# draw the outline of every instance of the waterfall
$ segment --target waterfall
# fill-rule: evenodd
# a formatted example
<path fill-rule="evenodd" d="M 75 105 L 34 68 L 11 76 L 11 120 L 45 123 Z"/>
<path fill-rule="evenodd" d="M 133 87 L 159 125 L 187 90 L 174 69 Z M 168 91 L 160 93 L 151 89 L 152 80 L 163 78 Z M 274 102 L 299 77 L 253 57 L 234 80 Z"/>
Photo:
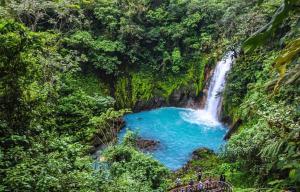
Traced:
<path fill-rule="evenodd" d="M 208 91 L 207 101 L 206 102 L 205 109 L 213 118 L 217 120 L 220 111 L 221 95 L 221 94 L 224 89 L 226 77 L 227 72 L 230 70 L 232 62 L 233 62 L 232 52 L 228 52 L 222 60 L 218 62 L 216 66 L 212 77 L 210 83 Z"/>
<path fill-rule="evenodd" d="M 218 62 L 216 66 L 209 85 L 207 98 L 205 106 L 206 107 L 202 110 L 192 110 L 188 113 L 183 113 L 182 116 L 183 119 L 189 122 L 197 124 L 206 124 L 210 126 L 213 126 L 219 124 L 218 117 L 220 112 L 221 96 L 222 92 L 224 89 L 226 77 L 227 72 L 229 71 L 234 60 L 232 56 L 235 52 L 228 52 L 222 59 L 222 60 Z"/>

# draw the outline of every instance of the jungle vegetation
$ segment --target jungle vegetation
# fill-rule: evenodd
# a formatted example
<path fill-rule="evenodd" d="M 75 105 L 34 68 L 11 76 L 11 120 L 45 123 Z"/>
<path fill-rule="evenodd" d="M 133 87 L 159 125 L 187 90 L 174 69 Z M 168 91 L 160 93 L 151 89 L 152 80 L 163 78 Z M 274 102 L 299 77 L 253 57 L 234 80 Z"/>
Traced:
<path fill-rule="evenodd" d="M 298 0 L 95 0 L 0 0 L 0 180 L 0 191 L 166 191 L 171 183 L 172 173 L 157 161 L 136 149 L 134 144 L 135 134 L 130 132 L 123 143 L 118 145 L 114 144 L 115 121 L 131 110 L 138 100 L 147 100 L 156 96 L 168 98 L 172 92 L 180 88 L 189 88 L 200 96 L 206 84 L 204 76 L 208 69 L 212 69 L 217 61 L 224 53 L 232 48 L 240 49 L 239 57 L 228 75 L 228 81 L 223 96 L 223 114 L 234 122 L 240 119 L 242 124 L 229 140 L 219 157 L 212 156 L 212 161 L 219 163 L 208 166 L 217 173 L 224 171 L 229 181 L 240 191 L 254 191 L 259 188 L 266 188 L 272 191 L 291 188 L 300 189 L 300 17 L 300 4 Z M 96 169 L 92 167 L 94 160 L 91 156 L 95 135 L 104 143 L 111 143 L 105 151 L 106 164 Z"/>

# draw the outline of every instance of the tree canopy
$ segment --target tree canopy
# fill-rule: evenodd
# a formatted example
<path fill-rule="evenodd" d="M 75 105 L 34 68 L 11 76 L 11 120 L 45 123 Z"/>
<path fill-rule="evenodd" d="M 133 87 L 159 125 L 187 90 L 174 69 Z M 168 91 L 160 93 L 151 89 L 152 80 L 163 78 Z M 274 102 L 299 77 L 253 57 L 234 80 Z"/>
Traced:
<path fill-rule="evenodd" d="M 295 0 L 255 0 L 249 1 L 231 0 L 140 0 L 2 0 L 0 4 L 0 180 L 0 191 L 166 191 L 170 185 L 172 174 L 162 165 L 151 157 L 139 151 L 134 144 L 136 138 L 134 133 L 129 133 L 123 143 L 117 143 L 116 134 L 122 126 L 122 116 L 132 110 L 140 102 L 150 102 L 152 98 L 168 101 L 174 92 L 181 90 L 192 93 L 198 97 L 205 96 L 205 89 L 209 82 L 209 76 L 217 61 L 230 49 L 240 50 L 238 58 L 227 76 L 227 83 L 223 94 L 222 116 L 230 122 L 242 121 L 241 125 L 228 141 L 219 157 L 214 156 L 212 160 L 221 164 L 209 166 L 213 170 L 222 171 L 237 188 L 268 188 L 275 190 L 294 188 L 298 191 L 300 184 L 299 127 L 300 117 L 299 106 L 300 100 L 299 71 L 300 37 L 299 2 Z M 92 158 L 92 154 L 103 144 L 109 146 L 103 151 L 102 160 Z M 98 163 L 102 165 L 97 168 L 93 167 Z"/>

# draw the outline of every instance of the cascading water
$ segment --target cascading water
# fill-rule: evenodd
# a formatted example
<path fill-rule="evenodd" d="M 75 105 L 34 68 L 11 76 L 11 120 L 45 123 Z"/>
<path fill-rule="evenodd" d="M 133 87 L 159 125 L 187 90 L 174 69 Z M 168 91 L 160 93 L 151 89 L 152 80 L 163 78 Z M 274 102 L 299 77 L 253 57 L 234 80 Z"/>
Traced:
<path fill-rule="evenodd" d="M 230 70 L 233 59 L 232 54 L 234 53 L 229 52 L 217 65 L 214 71 L 210 84 L 208 91 L 208 95 L 206 104 L 205 109 L 211 116 L 217 120 L 218 118 L 219 111 L 220 107 L 221 97 L 219 94 L 223 91 L 225 83 L 226 77 L 227 72 Z"/>
<path fill-rule="evenodd" d="M 234 60 L 232 56 L 234 52 L 228 52 L 221 61 L 217 63 L 217 64 L 210 82 L 206 104 L 204 109 L 200 110 L 192 111 L 188 113 L 182 114 L 184 119 L 192 123 L 201 124 L 206 123 L 204 124 L 214 125 L 219 124 L 218 120 L 218 116 L 220 111 L 221 96 L 220 95 L 224 88 L 226 77 L 227 72 L 229 71 Z"/>

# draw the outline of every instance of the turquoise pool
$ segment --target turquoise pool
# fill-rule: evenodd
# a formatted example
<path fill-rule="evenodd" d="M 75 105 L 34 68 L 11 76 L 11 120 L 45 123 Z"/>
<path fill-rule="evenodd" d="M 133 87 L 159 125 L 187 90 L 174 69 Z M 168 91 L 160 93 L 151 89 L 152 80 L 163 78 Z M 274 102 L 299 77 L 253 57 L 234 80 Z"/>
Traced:
<path fill-rule="evenodd" d="M 169 168 L 175 170 L 183 166 L 190 158 L 193 151 L 201 147 L 206 147 L 217 152 L 225 142 L 223 138 L 226 132 L 226 128 L 219 123 L 211 121 L 207 118 L 207 114 L 203 113 L 200 111 L 182 108 L 167 107 L 153 110 L 125 115 L 126 127 L 118 134 L 121 141 L 127 129 L 134 131 L 138 131 L 139 135 L 143 138 L 156 140 L 160 142 L 159 148 L 151 153 L 154 157 Z"/>

